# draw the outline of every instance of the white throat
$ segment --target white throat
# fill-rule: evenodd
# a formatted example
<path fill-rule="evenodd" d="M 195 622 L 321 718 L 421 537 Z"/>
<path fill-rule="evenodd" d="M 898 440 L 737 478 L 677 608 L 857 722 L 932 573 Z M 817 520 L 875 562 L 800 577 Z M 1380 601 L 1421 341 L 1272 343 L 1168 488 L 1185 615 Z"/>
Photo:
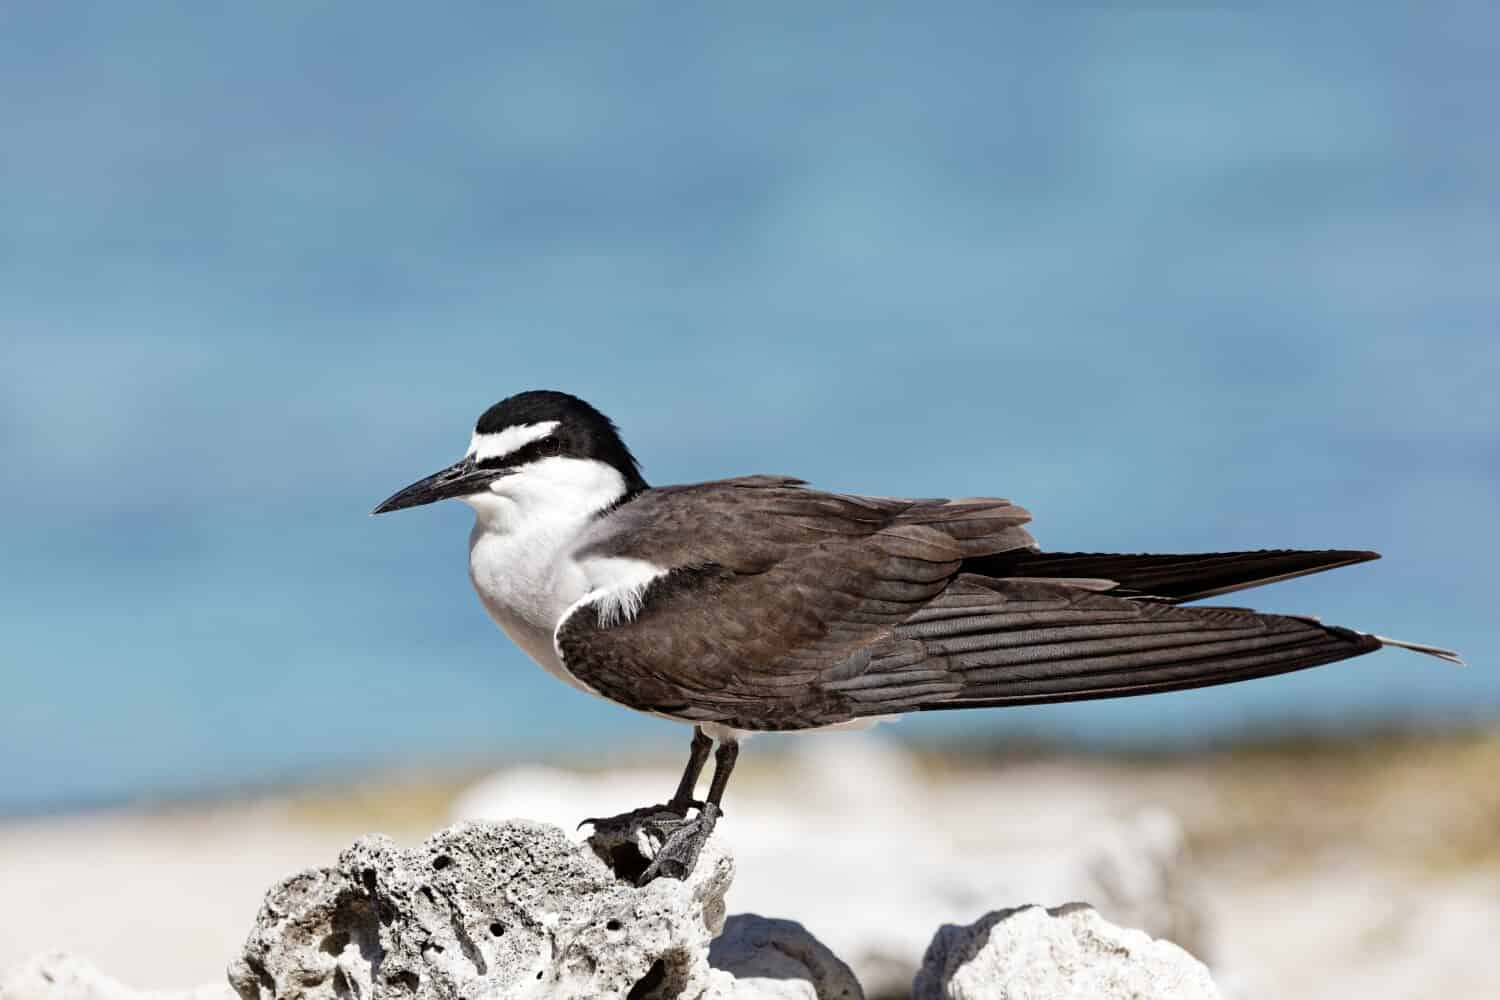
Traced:
<path fill-rule="evenodd" d="M 551 457 L 526 464 L 517 472 L 494 481 L 487 493 L 462 498 L 477 512 L 470 538 L 469 576 L 485 608 L 505 632 L 534 659 L 551 672 L 576 685 L 559 664 L 553 646 L 553 629 L 568 608 L 593 588 L 587 569 L 572 557 L 577 541 L 599 512 L 618 501 L 628 491 L 624 477 L 610 465 L 593 460 Z"/>

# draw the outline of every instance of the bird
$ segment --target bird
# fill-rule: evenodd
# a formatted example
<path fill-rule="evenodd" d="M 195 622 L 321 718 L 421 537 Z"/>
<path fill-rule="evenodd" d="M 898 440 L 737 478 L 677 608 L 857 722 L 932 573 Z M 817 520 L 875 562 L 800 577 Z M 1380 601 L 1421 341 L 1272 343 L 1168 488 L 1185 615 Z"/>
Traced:
<path fill-rule="evenodd" d="M 1044 552 L 1027 529 L 1032 514 L 1005 498 L 905 499 L 824 492 L 793 476 L 761 475 L 651 487 L 614 422 L 589 403 L 564 391 L 531 390 L 504 398 L 479 416 L 462 459 L 394 493 L 371 512 L 376 515 L 455 498 L 475 511 L 469 542 L 469 577 L 488 616 L 533 660 L 564 683 L 628 708 L 692 726 L 688 763 L 670 800 L 611 819 L 649 836 L 658 849 L 636 878 L 687 877 L 723 813 L 722 801 L 743 740 L 753 733 L 858 728 L 911 713 L 1124 697 L 1236 682 L 1328 664 L 1395 646 L 1462 664 L 1452 650 L 1378 636 L 1304 617 L 1190 602 L 1379 558 L 1374 551 L 1285 549 L 1189 554 Z M 694 797 L 711 750 L 716 762 L 706 797 Z"/>

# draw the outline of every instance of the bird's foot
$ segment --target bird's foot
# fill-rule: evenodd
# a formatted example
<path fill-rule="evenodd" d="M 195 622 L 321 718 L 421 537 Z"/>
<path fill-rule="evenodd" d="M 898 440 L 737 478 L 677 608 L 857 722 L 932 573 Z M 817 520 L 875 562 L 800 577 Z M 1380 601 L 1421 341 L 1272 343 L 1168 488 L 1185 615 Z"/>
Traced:
<path fill-rule="evenodd" d="M 667 819 L 660 814 L 642 823 L 642 830 L 646 837 L 659 844 L 649 865 L 637 879 L 637 885 L 644 885 L 661 875 L 685 881 L 695 867 L 702 849 L 711 835 L 721 814 L 720 808 L 712 803 L 704 803 L 695 818 L 683 816 Z"/>
<path fill-rule="evenodd" d="M 612 864 L 620 876 L 643 885 L 662 875 L 684 881 L 694 868 L 703 847 L 711 835 L 722 812 L 717 805 L 693 800 L 644 807 L 615 816 L 585 819 L 580 825 L 589 824 L 595 828 L 590 840 L 598 853 Z M 691 807 L 698 807 L 698 814 L 691 818 L 687 815 Z"/>

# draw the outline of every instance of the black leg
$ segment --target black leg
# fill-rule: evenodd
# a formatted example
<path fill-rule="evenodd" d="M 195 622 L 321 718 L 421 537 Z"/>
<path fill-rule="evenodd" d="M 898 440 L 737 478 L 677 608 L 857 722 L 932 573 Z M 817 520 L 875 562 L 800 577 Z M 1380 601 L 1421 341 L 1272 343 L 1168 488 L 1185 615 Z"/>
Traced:
<path fill-rule="evenodd" d="M 692 797 L 714 742 L 700 728 L 695 727 L 689 758 L 672 800 L 662 805 L 645 807 L 619 816 L 584 820 L 596 828 L 591 840 L 599 852 L 601 843 L 609 846 L 603 849 L 613 857 L 620 845 L 633 845 L 643 840 L 660 845 L 649 854 L 650 862 L 635 879 L 641 886 L 661 875 L 684 880 L 693 870 L 722 813 L 720 805 L 739 752 L 738 742 L 723 740 L 715 752 L 715 767 L 707 799 L 700 802 Z M 630 853 L 640 858 L 640 850 L 631 846 Z M 689 818 L 692 807 L 698 807 L 698 814 Z"/>
<path fill-rule="evenodd" d="M 690 756 L 676 792 L 668 804 L 671 809 L 685 815 L 690 807 L 697 804 L 693 794 L 712 745 L 712 741 L 699 727 L 695 727 L 690 749 Z M 717 782 L 717 766 L 716 762 L 715 782 Z"/>
<path fill-rule="evenodd" d="M 724 792 L 738 757 L 739 747 L 737 742 L 722 741 L 715 754 L 715 769 L 712 779 L 707 803 L 716 807 L 721 805 Z"/>
<path fill-rule="evenodd" d="M 720 743 L 715 753 L 715 767 L 707 800 L 702 803 L 698 816 L 669 824 L 656 823 L 650 826 L 662 839 L 661 846 L 650 864 L 638 879 L 638 884 L 644 884 L 661 875 L 684 879 L 691 873 L 697 862 L 700 852 L 711 836 L 722 813 L 720 804 L 739 752 L 738 743 L 726 740 Z M 698 757 L 700 729 L 695 735 L 693 756 Z M 702 756 L 706 757 L 707 736 L 703 736 Z M 701 770 L 701 758 L 696 767 Z"/>

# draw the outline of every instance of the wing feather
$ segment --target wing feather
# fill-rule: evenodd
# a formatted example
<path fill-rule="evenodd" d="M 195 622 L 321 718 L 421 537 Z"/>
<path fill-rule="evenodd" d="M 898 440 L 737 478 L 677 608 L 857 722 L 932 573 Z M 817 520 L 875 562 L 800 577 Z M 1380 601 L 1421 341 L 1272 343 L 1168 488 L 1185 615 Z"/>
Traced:
<path fill-rule="evenodd" d="M 1294 670 L 1368 653 L 1382 644 L 1377 638 L 1301 618 L 1231 609 L 1180 607 L 1171 600 L 1251 577 L 1309 571 L 1351 555 L 1265 553 L 1183 557 L 1046 557 L 1024 529 L 1030 514 L 1002 499 L 908 500 L 818 493 L 789 478 L 759 477 L 649 491 L 602 519 L 580 552 L 645 560 L 667 571 L 646 585 L 636 617 L 611 625 L 577 610 L 557 626 L 556 647 L 567 668 L 596 691 L 638 709 L 746 729 L 802 729 L 897 712 L 1113 697 L 1221 683 Z M 1133 588 L 1144 581 L 1165 588 L 1165 599 L 1145 600 Z M 1015 578 L 994 575 L 1009 565 Z"/>
<path fill-rule="evenodd" d="M 965 571 L 993 577 L 1089 577 L 1114 580 L 1121 593 L 1154 597 L 1179 604 L 1380 558 L 1376 552 L 1351 550 L 1260 550 L 1256 551 L 1189 554 L 1139 554 L 1016 552 L 974 560 L 965 566 Z"/>

